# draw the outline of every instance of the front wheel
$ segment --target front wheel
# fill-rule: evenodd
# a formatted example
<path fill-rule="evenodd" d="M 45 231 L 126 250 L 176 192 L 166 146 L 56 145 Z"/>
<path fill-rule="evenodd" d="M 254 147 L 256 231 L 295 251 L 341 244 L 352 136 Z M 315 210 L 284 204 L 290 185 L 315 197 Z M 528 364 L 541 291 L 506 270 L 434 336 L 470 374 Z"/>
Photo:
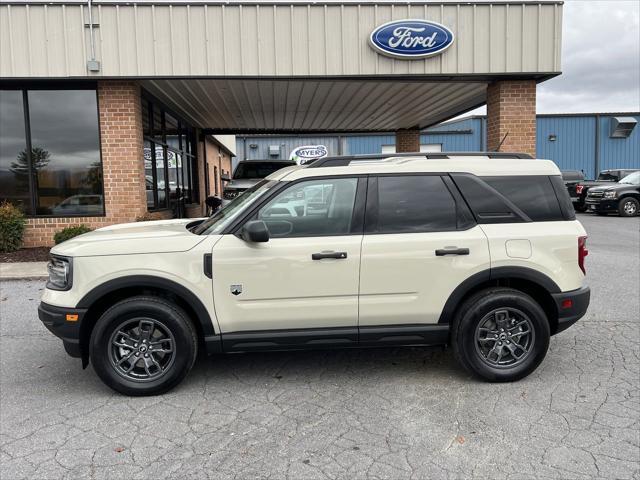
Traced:
<path fill-rule="evenodd" d="M 185 312 L 176 305 L 159 297 L 138 296 L 120 301 L 110 308 L 101 316 L 91 334 L 90 347 L 90 358 L 96 372 L 103 382 L 113 389 L 123 394 L 136 396 L 161 394 L 169 390 L 182 381 L 194 364 L 197 352 L 197 338 L 194 328 Z"/>
<path fill-rule="evenodd" d="M 627 197 L 620 200 L 619 204 L 618 209 L 620 216 L 627 217 L 632 217 L 638 215 L 639 207 L 639 201 L 631 197 Z"/>
<path fill-rule="evenodd" d="M 462 366 L 472 373 L 488 381 L 495 382 L 516 381 L 527 376 L 535 370 L 545 357 L 549 345 L 550 331 L 548 320 L 540 305 L 529 296 L 518 290 L 506 288 L 490 288 L 477 293 L 465 301 L 455 317 L 451 341 L 455 357 Z"/>

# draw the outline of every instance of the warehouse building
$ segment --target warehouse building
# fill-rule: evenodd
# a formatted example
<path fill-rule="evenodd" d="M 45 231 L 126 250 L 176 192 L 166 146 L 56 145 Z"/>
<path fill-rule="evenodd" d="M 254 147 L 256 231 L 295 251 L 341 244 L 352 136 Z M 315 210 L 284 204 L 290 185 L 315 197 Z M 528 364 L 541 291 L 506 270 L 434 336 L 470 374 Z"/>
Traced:
<path fill-rule="evenodd" d="M 640 127 L 636 127 L 640 120 L 640 112 L 620 113 L 538 114 L 536 121 L 536 157 L 554 160 L 561 170 L 574 170 L 583 171 L 587 178 L 595 178 L 598 172 L 605 169 L 628 168 L 640 168 Z M 324 145 L 329 155 L 340 155 L 386 153 L 396 152 L 395 135 L 391 133 L 373 133 L 367 134 L 287 135 L 240 135 L 236 137 L 236 153 L 234 164 L 243 159 L 286 159 L 298 147 L 306 145 Z M 420 132 L 420 151 L 460 152 L 465 151 L 487 151 L 487 116 L 471 116 L 443 123 Z"/>
<path fill-rule="evenodd" d="M 487 104 L 487 148 L 536 153 L 536 85 L 560 74 L 562 10 L 561 1 L 408 1 L 312 1 L 271 2 L 131 0 L 0 1 L 0 6 L 0 199 L 18 204 L 29 217 L 25 246 L 52 244 L 53 233 L 66 226 L 82 223 L 94 228 L 144 218 L 203 215 L 205 198 L 221 188 L 221 180 L 228 175 L 236 143 L 224 135 L 265 133 L 304 134 L 392 132 L 397 150 L 418 151 L 422 130 Z"/>

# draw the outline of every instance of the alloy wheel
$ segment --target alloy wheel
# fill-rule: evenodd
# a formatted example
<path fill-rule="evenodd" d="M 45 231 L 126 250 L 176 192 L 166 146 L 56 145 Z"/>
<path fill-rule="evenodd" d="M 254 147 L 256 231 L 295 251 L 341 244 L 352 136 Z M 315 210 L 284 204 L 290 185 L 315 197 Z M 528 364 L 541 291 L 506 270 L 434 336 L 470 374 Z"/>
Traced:
<path fill-rule="evenodd" d="M 502 308 L 493 310 L 483 317 L 479 323 L 475 333 L 476 349 L 482 360 L 488 365 L 495 368 L 501 368 L 512 367 L 523 362 L 532 352 L 535 339 L 533 324 L 527 315 L 515 308 Z"/>
<path fill-rule="evenodd" d="M 170 330 L 160 321 L 149 318 L 131 318 L 121 323 L 114 331 L 109 342 L 109 358 L 112 366 L 118 374 L 130 380 L 142 382 L 155 380 L 164 375 L 171 367 L 175 358 L 175 339 Z"/>

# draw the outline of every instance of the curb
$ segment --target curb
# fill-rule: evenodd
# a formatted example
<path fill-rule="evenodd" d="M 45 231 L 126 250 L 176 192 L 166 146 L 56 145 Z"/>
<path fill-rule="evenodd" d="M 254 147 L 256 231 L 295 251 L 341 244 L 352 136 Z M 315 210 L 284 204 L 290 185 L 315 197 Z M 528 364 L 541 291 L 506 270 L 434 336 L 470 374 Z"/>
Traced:
<path fill-rule="evenodd" d="M 22 280 L 26 281 L 37 280 L 45 280 L 47 279 L 47 275 L 29 275 L 27 276 L 0 276 L 0 282 L 9 281 L 18 281 Z"/>

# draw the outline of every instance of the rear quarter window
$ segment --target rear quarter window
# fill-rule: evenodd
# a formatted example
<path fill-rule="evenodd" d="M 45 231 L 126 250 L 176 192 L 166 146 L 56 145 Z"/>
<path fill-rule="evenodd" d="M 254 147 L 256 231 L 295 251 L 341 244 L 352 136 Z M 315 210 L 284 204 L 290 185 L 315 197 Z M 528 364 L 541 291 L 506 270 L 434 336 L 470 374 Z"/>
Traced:
<path fill-rule="evenodd" d="M 500 176 L 496 177 L 481 177 L 485 182 L 512 202 L 529 217 L 532 221 L 550 221 L 565 220 L 554 188 L 548 176 Z"/>

